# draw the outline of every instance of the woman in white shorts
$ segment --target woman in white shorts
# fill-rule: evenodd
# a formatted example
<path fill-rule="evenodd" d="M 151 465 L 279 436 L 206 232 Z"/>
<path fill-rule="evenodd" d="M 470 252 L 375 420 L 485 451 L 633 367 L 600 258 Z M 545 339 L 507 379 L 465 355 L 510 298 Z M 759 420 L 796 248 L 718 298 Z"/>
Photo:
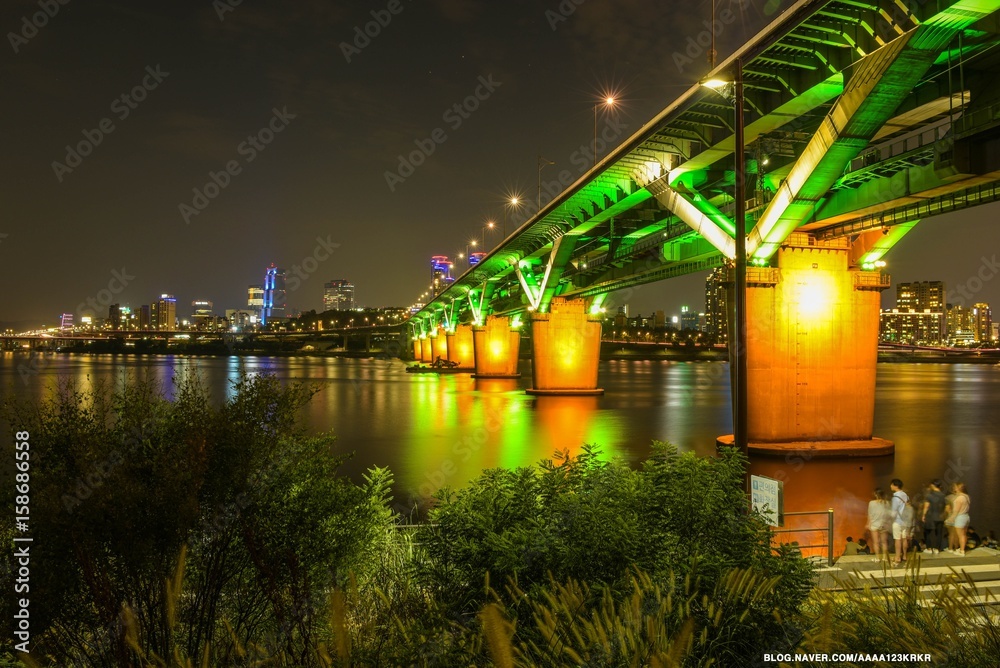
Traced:
<path fill-rule="evenodd" d="M 866 527 L 870 533 L 875 553 L 875 561 L 889 558 L 888 547 L 888 535 L 892 521 L 890 504 L 881 488 L 876 488 L 873 494 L 874 498 L 869 502 L 868 511 L 868 518 Z"/>
<path fill-rule="evenodd" d="M 964 555 L 967 541 L 967 531 L 970 521 L 970 517 L 969 512 L 971 503 L 964 484 L 960 482 L 954 484 L 954 492 L 955 496 L 951 506 L 951 513 L 948 520 L 953 526 L 958 540 L 959 548 L 953 552 L 960 555 Z"/>

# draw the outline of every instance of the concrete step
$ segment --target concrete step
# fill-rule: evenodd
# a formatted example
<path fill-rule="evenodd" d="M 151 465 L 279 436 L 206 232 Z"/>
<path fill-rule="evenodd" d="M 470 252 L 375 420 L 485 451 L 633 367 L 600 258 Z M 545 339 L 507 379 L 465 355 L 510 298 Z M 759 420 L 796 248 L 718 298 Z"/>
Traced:
<path fill-rule="evenodd" d="M 816 588 L 836 591 L 857 590 L 866 587 L 875 590 L 886 588 L 896 588 L 915 583 L 928 605 L 948 585 L 964 589 L 975 589 L 974 603 L 1000 607 L 1000 551 L 984 548 L 968 551 L 964 557 L 948 553 L 931 554 L 925 553 L 910 554 L 906 566 L 894 566 L 874 560 L 869 556 L 842 557 L 831 567 L 817 569 Z"/>

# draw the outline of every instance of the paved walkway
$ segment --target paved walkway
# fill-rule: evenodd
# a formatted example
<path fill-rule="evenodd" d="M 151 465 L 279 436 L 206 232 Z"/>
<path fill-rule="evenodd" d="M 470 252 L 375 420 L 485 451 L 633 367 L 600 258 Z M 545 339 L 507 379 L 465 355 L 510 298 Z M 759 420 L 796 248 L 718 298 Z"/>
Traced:
<path fill-rule="evenodd" d="M 834 590 L 857 589 L 867 586 L 872 588 L 895 587 L 916 581 L 927 596 L 933 596 L 945 583 L 960 583 L 959 587 L 976 587 L 978 602 L 1000 606 L 1000 552 L 985 547 L 968 551 L 964 557 L 945 552 L 937 554 L 921 553 L 911 553 L 905 566 L 889 566 L 869 556 L 840 557 L 833 566 L 817 569 L 817 588 Z"/>

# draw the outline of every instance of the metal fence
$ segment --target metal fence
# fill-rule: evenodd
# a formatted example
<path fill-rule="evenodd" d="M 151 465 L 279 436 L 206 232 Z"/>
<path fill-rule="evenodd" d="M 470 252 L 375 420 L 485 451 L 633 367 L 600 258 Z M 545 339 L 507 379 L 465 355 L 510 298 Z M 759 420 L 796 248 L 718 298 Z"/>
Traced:
<path fill-rule="evenodd" d="M 827 520 L 826 526 L 811 527 L 790 529 L 776 529 L 772 530 L 772 534 L 793 534 L 825 531 L 827 535 L 827 542 L 813 545 L 795 545 L 799 550 L 814 549 L 820 549 L 825 548 L 827 555 L 827 565 L 832 566 L 834 562 L 833 549 L 834 551 L 834 510 L 830 508 L 825 511 L 817 511 L 787 512 L 783 514 L 785 518 L 797 516 L 826 516 Z"/>

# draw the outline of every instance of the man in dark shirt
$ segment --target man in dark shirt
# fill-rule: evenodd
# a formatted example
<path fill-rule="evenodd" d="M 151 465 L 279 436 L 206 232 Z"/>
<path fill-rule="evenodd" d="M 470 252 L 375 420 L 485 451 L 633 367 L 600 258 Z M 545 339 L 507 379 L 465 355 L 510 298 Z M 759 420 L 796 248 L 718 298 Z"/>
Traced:
<path fill-rule="evenodd" d="M 930 553 L 936 554 L 946 547 L 944 543 L 944 514 L 946 499 L 941 489 L 942 481 L 934 480 L 930 485 L 929 490 L 926 495 L 922 510 L 922 514 L 925 536 L 925 543 Z"/>

